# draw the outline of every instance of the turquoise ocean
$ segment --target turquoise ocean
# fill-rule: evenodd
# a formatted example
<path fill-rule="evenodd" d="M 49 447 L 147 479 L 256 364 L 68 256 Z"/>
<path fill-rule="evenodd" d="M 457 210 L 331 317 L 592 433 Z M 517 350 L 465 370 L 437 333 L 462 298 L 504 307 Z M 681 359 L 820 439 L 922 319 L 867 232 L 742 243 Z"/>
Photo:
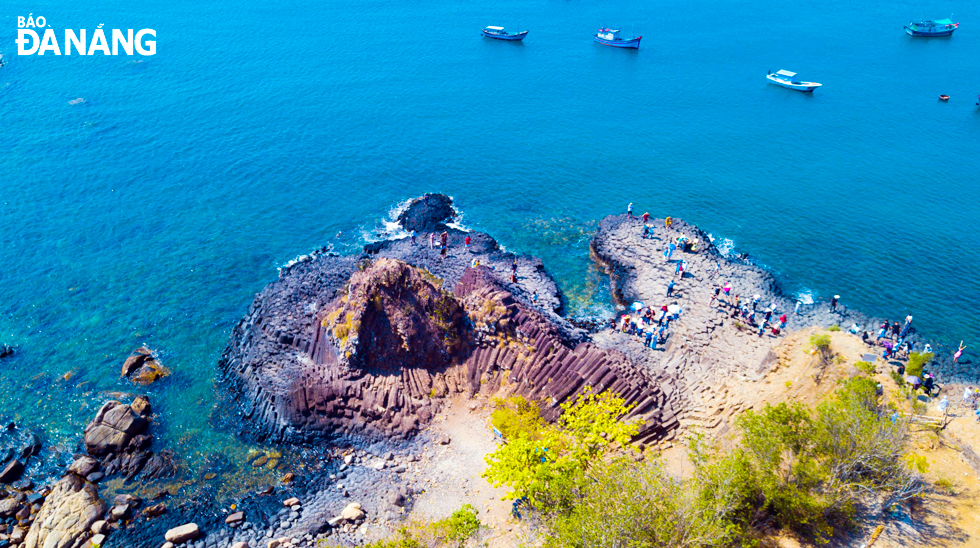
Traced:
<path fill-rule="evenodd" d="M 605 284 L 588 260 L 588 240 L 597 220 L 634 202 L 637 213 L 685 218 L 710 232 L 720 246 L 748 254 L 776 273 L 785 289 L 820 300 L 839 293 L 842 304 L 896 320 L 911 312 L 921 333 L 947 344 L 980 345 L 980 258 L 980 4 L 964 0 L 783 2 L 690 0 L 591 2 L 573 0 L 409 1 L 159 2 L 108 0 L 81 2 L 7 0 L 0 13 L 0 238 L 0 342 L 18 346 L 16 355 L 0 362 L 0 415 L 46 429 L 49 444 L 72 448 L 103 400 L 139 390 L 117 374 L 128 352 L 144 343 L 157 351 L 174 375 L 145 389 L 161 414 L 160 441 L 192 462 L 211 452 L 240 453 L 246 448 L 207 422 L 215 400 L 215 363 L 253 296 L 291 259 L 323 245 L 348 253 L 377 235 L 399 203 L 428 191 L 454 195 L 464 226 L 489 232 L 510 250 L 541 256 L 566 293 L 571 315 L 602 314 L 612 310 Z M 17 16 L 42 15 L 54 29 L 151 28 L 158 32 L 156 56 L 16 56 Z M 912 19 L 950 16 L 962 24 L 952 38 L 912 39 L 901 28 Z M 811 96 L 766 84 L 766 70 L 790 69 L 825 85 Z M 644 36 L 639 52 L 595 45 L 590 36 L 604 24 Z M 482 39 L 479 29 L 492 23 L 531 31 L 523 44 Z"/>

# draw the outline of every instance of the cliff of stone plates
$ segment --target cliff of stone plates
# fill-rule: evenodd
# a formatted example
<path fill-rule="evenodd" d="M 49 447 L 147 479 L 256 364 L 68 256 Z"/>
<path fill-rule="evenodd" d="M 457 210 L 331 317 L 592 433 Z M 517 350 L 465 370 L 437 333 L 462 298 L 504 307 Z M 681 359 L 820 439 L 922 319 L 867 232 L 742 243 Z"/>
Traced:
<path fill-rule="evenodd" d="M 451 394 L 520 394 L 542 402 L 548 415 L 554 417 L 560 404 L 587 388 L 615 391 L 635 405 L 632 414 L 645 421 L 639 440 L 656 439 L 678 424 L 661 388 L 619 352 L 596 347 L 560 316 L 561 295 L 539 259 L 503 252 L 489 235 L 448 228 L 455 213 L 447 196 L 433 195 L 415 201 L 399 218 L 406 228 L 418 231 L 415 245 L 408 238 L 369 244 L 361 256 L 341 257 L 321 252 L 282 270 L 280 277 L 256 296 L 246 317 L 237 325 L 219 364 L 218 382 L 229 400 L 218 409 L 244 436 L 290 442 L 341 438 L 353 443 L 379 439 L 406 440 L 418 433 Z M 448 254 L 430 246 L 429 234 L 448 233 Z M 511 264 L 517 261 L 516 284 L 511 278 Z M 473 242 L 467 251 L 462 242 L 467 235 Z"/>

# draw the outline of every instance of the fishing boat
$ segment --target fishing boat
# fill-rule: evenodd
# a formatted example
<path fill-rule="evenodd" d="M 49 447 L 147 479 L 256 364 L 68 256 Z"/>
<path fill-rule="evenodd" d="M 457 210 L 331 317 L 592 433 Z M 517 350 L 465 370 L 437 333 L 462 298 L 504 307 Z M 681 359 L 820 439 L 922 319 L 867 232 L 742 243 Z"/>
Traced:
<path fill-rule="evenodd" d="M 950 36 L 958 27 L 958 23 L 954 23 L 950 18 L 944 19 L 913 22 L 904 27 L 910 36 L 933 37 Z"/>
<path fill-rule="evenodd" d="M 787 88 L 805 92 L 812 92 L 823 84 L 812 82 L 804 82 L 799 80 L 796 73 L 784 70 L 780 70 L 775 73 L 769 72 L 766 77 L 770 82 Z"/>
<path fill-rule="evenodd" d="M 494 39 L 512 41 L 522 41 L 529 31 L 527 31 L 512 33 L 507 33 L 503 27 L 495 26 L 487 26 L 481 31 L 484 36 Z"/>
<path fill-rule="evenodd" d="M 638 49 L 640 45 L 640 41 L 642 37 L 634 37 L 629 39 L 621 38 L 619 34 L 619 30 L 604 28 L 599 29 L 597 33 L 594 37 L 595 41 L 605 45 L 614 47 Z"/>

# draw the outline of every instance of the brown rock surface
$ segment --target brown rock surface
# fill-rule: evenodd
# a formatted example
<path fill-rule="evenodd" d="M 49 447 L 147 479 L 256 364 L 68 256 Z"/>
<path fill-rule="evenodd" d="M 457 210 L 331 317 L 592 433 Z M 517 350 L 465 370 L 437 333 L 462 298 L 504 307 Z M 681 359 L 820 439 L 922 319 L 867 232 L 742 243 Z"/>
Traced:
<path fill-rule="evenodd" d="M 91 534 L 91 527 L 106 512 L 106 505 L 99 496 L 95 485 L 73 474 L 69 474 L 58 481 L 38 512 L 23 544 L 24 548 L 77 548 L 83 545 Z"/>
<path fill-rule="evenodd" d="M 177 473 L 177 468 L 170 453 L 165 450 L 157 454 L 148 449 L 152 443 L 152 437 L 148 431 L 151 406 L 146 397 L 137 397 L 130 406 L 114 400 L 105 403 L 94 419 L 84 430 L 84 441 L 89 454 L 99 459 L 103 471 L 107 476 L 120 473 L 131 479 L 138 474 L 148 478 L 170 477 Z"/>

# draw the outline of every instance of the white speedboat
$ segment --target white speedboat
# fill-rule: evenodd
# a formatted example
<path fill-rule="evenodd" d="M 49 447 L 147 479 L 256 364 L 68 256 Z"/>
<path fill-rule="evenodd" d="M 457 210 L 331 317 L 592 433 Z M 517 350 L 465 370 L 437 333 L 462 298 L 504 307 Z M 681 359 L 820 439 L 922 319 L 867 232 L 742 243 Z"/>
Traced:
<path fill-rule="evenodd" d="M 804 82 L 799 80 L 796 73 L 784 70 L 780 70 L 775 73 L 771 72 L 767 74 L 767 78 L 770 82 L 787 88 L 805 92 L 812 92 L 823 84 L 812 82 Z"/>

